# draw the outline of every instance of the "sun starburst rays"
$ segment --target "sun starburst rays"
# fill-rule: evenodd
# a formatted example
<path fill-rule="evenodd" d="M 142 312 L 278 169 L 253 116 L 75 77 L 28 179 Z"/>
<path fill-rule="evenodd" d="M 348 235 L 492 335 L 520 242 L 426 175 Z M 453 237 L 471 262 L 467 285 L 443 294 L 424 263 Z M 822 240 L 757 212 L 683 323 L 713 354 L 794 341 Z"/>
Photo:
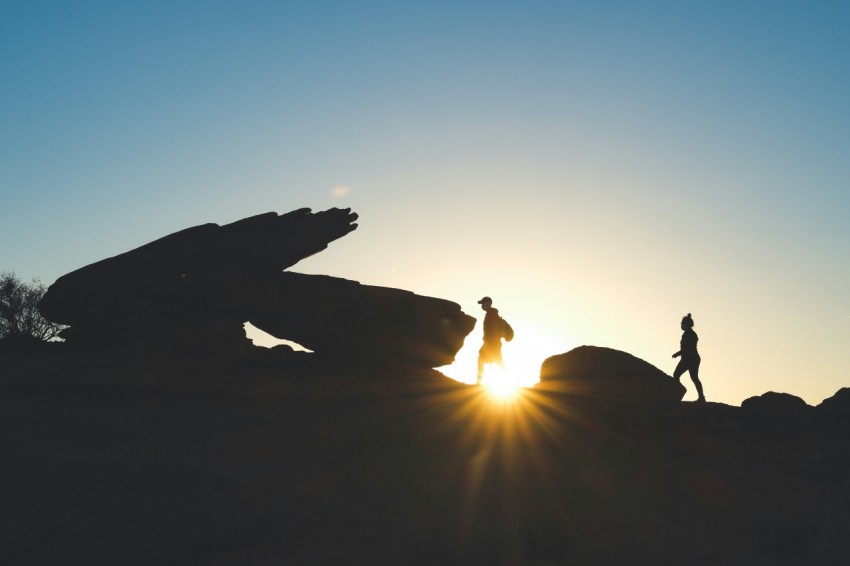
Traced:
<path fill-rule="evenodd" d="M 453 470 L 440 478 L 457 496 L 456 528 L 462 539 L 474 539 L 477 526 L 483 521 L 493 520 L 495 514 L 504 527 L 507 539 L 523 519 L 520 502 L 527 496 L 526 490 L 554 489 L 564 472 L 560 465 L 553 469 L 552 464 L 568 456 L 577 438 L 576 430 L 586 425 L 579 416 L 571 412 L 560 394 L 498 382 L 498 371 L 490 372 L 484 386 L 456 385 L 425 400 L 422 409 L 433 416 L 430 441 L 444 445 L 443 453 L 449 465 L 440 469 Z"/>

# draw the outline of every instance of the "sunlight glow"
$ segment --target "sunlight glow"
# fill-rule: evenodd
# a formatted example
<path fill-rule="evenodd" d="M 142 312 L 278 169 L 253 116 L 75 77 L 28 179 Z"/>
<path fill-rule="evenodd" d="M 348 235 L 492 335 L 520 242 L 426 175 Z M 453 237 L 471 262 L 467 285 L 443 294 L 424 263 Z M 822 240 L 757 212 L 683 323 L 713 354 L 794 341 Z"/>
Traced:
<path fill-rule="evenodd" d="M 498 400 L 505 401 L 509 401 L 515 397 L 520 390 L 520 386 L 517 379 L 506 371 L 505 369 L 497 365 L 491 365 L 485 369 L 483 384 L 486 387 L 489 394 Z"/>
<path fill-rule="evenodd" d="M 539 380 L 540 366 L 547 357 L 569 351 L 574 346 L 557 334 L 520 318 L 512 318 L 511 323 L 516 333 L 514 340 L 503 344 L 502 352 L 504 367 L 493 365 L 485 367 L 483 383 L 494 392 L 499 391 L 502 397 L 509 397 L 522 387 L 533 387 Z M 467 338 L 453 365 L 438 368 L 445 375 L 463 383 L 474 384 L 476 380 L 478 351 L 482 343 L 480 324 Z"/>
<path fill-rule="evenodd" d="M 272 348 L 278 345 L 288 345 L 296 351 L 312 352 L 312 351 L 295 342 L 288 340 L 280 339 L 257 328 L 249 322 L 245 322 L 243 325 L 246 335 L 253 343 L 256 346 L 267 348 Z"/>
<path fill-rule="evenodd" d="M 341 198 L 347 195 L 350 191 L 350 187 L 342 185 L 333 188 L 331 192 L 331 196 L 335 199 Z"/>

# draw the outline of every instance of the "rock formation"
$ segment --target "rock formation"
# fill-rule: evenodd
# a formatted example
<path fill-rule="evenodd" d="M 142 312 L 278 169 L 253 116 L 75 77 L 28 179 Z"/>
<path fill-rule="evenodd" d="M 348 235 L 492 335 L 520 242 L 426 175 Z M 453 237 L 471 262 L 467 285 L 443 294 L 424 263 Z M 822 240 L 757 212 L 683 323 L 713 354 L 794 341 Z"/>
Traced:
<path fill-rule="evenodd" d="M 568 398 L 568 404 L 573 407 L 593 412 L 622 416 L 632 416 L 665 412 L 677 405 L 686 392 L 684 387 L 659 369 L 645 361 L 624 352 L 608 348 L 589 346 L 583 346 L 566 353 L 547 358 L 542 364 L 538 388 L 542 391 L 557 392 Z"/>
<path fill-rule="evenodd" d="M 641 426 L 611 428 L 609 414 L 576 413 L 573 397 L 536 388 L 524 392 L 518 403 L 494 403 L 483 389 L 443 379 L 435 370 L 307 366 L 309 379 L 279 380 L 279 372 L 252 368 L 237 375 L 220 369 L 189 374 L 168 365 L 121 372 L 102 362 L 87 364 L 87 353 L 58 347 L 55 356 L 0 357 L 0 406 L 3 478 L 0 487 L 3 527 L 0 564 L 164 564 L 566 564 L 604 566 L 759 565 L 850 565 L 850 438 L 825 422 L 798 428 L 793 397 L 770 395 L 755 403 L 781 408 L 761 411 L 715 403 L 683 403 Z M 844 393 L 814 408 L 840 417 Z"/>
<path fill-rule="evenodd" d="M 850 437 L 850 387 L 844 387 L 837 392 L 831 397 L 826 399 L 815 408 L 815 415 L 819 424 L 828 430 L 835 434 L 843 436 L 846 438 Z"/>
<path fill-rule="evenodd" d="M 117 369 L 107 350 L 85 351 L 58 344 L 29 355 L 0 356 L 0 413 L 4 482 L 0 482 L 3 527 L 0 564 L 431 564 L 754 565 L 849 564 L 850 519 L 850 388 L 812 408 L 793 395 L 773 392 L 746 400 L 740 408 L 719 403 L 678 403 L 682 387 L 651 365 L 616 349 L 583 347 L 546 361 L 540 386 L 522 392 L 516 403 L 494 403 L 485 389 L 452 381 L 429 369 L 334 366 L 308 361 L 282 380 L 276 364 L 234 364 L 235 368 L 178 367 L 159 358 Z M 300 318 L 317 297 L 341 295 L 371 308 L 393 298 L 385 313 L 369 313 L 355 322 L 389 328 L 420 299 L 409 293 L 376 291 L 350 282 L 282 273 L 286 290 L 304 290 L 303 300 L 259 323 L 288 333 L 285 321 Z M 333 299 L 324 314 L 334 320 L 346 301 Z M 328 341 L 314 347 L 345 353 L 346 348 Z M 257 305 L 274 301 L 256 289 Z"/>
<path fill-rule="evenodd" d="M 751 397 L 743 401 L 741 405 L 742 412 L 753 421 L 769 426 L 785 426 L 798 429 L 810 426 L 814 423 L 814 409 L 805 403 L 803 399 L 787 393 L 768 392 L 759 396 Z"/>
<path fill-rule="evenodd" d="M 427 368 L 448 363 L 474 323 L 455 303 L 336 278 L 282 271 L 356 228 L 348 210 L 298 211 L 284 215 L 266 214 L 225 226 L 207 225 L 186 230 L 64 276 L 51 287 L 41 306 L 46 317 L 70 325 L 69 344 L 91 345 L 96 351 L 47 343 L 28 353 L 22 344 L 0 342 L 0 379 L 4 482 L 0 482 L 4 533 L 0 564 L 269 564 L 273 563 L 478 564 L 763 564 L 850 564 L 850 387 L 812 408 L 794 395 L 769 392 L 735 407 L 716 403 L 680 403 L 685 388 L 655 366 L 622 351 L 584 346 L 544 361 L 540 384 L 511 404 L 493 403 L 483 389 L 454 382 Z M 291 373 L 308 379 L 279 380 L 278 357 L 266 363 L 207 368 L 175 366 L 158 357 L 116 372 L 125 349 L 106 346 L 143 343 L 151 350 L 193 351 L 235 353 L 248 346 L 241 327 L 246 320 L 278 337 L 293 339 L 341 365 L 307 362 Z"/>
<path fill-rule="evenodd" d="M 282 272 L 299 261 L 326 248 L 329 243 L 355 230 L 357 216 L 348 209 L 332 209 L 316 213 L 304 208 L 286 214 L 266 213 L 225 225 L 207 224 L 180 231 L 125 253 L 81 268 L 60 278 L 48 290 L 39 307 L 45 318 L 71 326 L 62 335 L 72 344 L 95 346 L 140 344 L 177 351 L 235 353 L 251 348 L 242 328 L 246 320 L 277 337 L 298 342 L 324 358 L 355 363 L 433 367 L 450 364 L 475 322 L 454 303 L 397 289 L 363 285 L 343 279 Z"/>

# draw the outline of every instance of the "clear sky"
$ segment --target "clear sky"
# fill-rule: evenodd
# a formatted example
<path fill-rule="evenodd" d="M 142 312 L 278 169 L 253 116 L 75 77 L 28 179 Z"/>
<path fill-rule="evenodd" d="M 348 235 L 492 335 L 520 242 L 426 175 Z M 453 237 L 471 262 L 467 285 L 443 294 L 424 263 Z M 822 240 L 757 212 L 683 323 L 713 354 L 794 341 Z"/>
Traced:
<path fill-rule="evenodd" d="M 734 404 L 769 390 L 792 392 L 814 405 L 850 381 L 850 1 L 454 1 L 446 2 L 75 1 L 0 0 L 0 268 L 50 283 L 66 272 L 194 224 L 231 221 L 263 212 L 350 207 L 361 215 L 360 229 L 295 268 L 452 299 L 481 320 L 476 300 L 488 294 L 518 333 L 504 354 L 515 366 L 583 344 L 621 348 L 672 373 L 683 314 L 693 313 L 703 361 L 701 375 L 708 399 Z M 473 334 L 460 358 L 470 364 L 480 339 Z"/>

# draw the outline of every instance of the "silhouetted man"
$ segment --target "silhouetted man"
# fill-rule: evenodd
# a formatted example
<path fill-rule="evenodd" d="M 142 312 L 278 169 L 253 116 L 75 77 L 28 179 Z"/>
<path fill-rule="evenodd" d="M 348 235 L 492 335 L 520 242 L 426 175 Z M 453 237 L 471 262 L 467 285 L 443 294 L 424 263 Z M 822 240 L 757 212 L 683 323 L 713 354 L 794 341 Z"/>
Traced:
<path fill-rule="evenodd" d="M 681 359 L 674 371 L 673 376 L 678 382 L 683 373 L 688 371 L 691 379 L 695 386 L 698 394 L 698 402 L 705 402 L 702 385 L 698 376 L 698 372 L 701 359 L 698 353 L 697 348 L 698 336 L 693 330 L 694 323 L 690 312 L 689 314 L 681 320 L 681 327 L 683 334 L 680 343 L 680 350 L 672 355 L 673 358 L 681 356 Z"/>
<path fill-rule="evenodd" d="M 483 323 L 483 344 L 479 352 L 477 378 L 477 382 L 480 386 L 483 378 L 484 368 L 485 364 L 489 364 L 496 363 L 503 367 L 502 352 L 501 353 L 502 344 L 502 340 L 504 329 L 504 324 L 496 309 L 492 307 L 492 299 L 486 296 L 477 302 L 486 313 Z"/>

